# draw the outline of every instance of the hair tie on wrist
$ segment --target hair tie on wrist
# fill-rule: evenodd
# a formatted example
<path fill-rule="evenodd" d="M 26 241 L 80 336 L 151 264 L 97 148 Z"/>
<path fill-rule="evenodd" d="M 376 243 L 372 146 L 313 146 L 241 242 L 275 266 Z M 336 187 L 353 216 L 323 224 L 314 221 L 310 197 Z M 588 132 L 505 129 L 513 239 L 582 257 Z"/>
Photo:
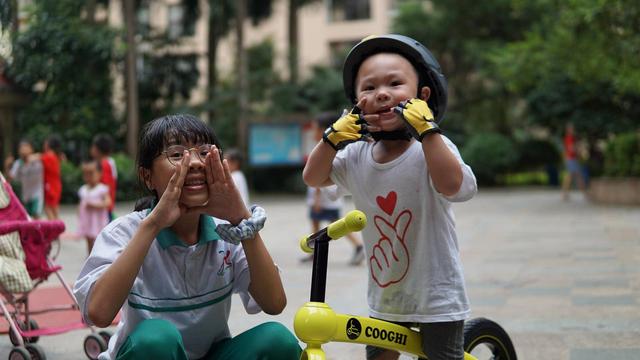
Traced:
<path fill-rule="evenodd" d="M 243 219 L 239 224 L 235 226 L 231 224 L 221 224 L 217 225 L 215 230 L 224 241 L 237 245 L 244 240 L 255 238 L 256 234 L 262 229 L 266 220 L 266 213 L 264 209 L 256 204 L 251 207 L 251 217 L 247 219 Z"/>

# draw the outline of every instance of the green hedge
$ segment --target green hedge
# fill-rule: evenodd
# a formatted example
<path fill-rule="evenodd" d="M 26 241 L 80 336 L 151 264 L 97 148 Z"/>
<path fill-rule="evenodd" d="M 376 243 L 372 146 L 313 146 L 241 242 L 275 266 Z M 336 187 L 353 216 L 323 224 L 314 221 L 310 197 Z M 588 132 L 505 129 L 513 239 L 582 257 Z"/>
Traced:
<path fill-rule="evenodd" d="M 619 134 L 607 143 L 604 158 L 604 175 L 614 177 L 640 177 L 640 133 L 636 132 Z"/>
<path fill-rule="evenodd" d="M 500 176 L 513 168 L 519 157 L 517 149 L 514 143 L 506 136 L 496 133 L 479 133 L 472 136 L 461 151 L 463 158 L 467 164 L 471 166 L 479 184 L 494 185 L 500 182 Z"/>

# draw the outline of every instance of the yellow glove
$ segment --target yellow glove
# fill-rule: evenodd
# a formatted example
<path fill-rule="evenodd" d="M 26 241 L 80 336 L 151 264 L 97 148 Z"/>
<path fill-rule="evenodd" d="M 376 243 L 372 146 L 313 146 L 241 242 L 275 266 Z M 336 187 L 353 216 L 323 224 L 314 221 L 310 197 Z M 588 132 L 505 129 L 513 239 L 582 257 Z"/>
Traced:
<path fill-rule="evenodd" d="M 356 141 L 365 140 L 365 135 L 368 134 L 365 121 L 361 114 L 361 110 L 357 105 L 350 112 L 345 114 L 326 129 L 323 135 L 323 141 L 329 144 L 337 151 L 342 149 L 348 144 Z"/>
<path fill-rule="evenodd" d="M 394 111 L 401 115 L 404 120 L 409 131 L 413 137 L 420 141 L 423 139 L 426 134 L 434 132 L 440 133 L 441 131 L 436 123 L 431 110 L 426 102 L 420 99 L 416 98 L 399 103 L 399 105 L 394 108 Z"/>

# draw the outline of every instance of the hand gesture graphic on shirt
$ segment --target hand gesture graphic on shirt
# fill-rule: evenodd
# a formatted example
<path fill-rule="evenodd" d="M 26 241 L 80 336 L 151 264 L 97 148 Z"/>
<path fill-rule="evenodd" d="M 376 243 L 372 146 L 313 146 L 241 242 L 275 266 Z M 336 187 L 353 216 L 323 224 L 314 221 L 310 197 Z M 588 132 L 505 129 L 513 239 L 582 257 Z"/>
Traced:
<path fill-rule="evenodd" d="M 412 215 L 411 211 L 405 209 L 393 220 L 393 224 L 380 216 L 374 216 L 374 223 L 379 233 L 380 237 L 379 241 L 372 247 L 372 255 L 369 260 L 370 262 L 370 269 L 373 280 L 381 287 L 386 287 L 392 284 L 400 282 L 406 275 L 410 264 L 410 258 L 405 241 L 405 235 L 412 219 Z M 392 192 L 385 198 L 378 197 L 378 203 L 386 214 L 392 215 L 395 208 L 396 193 Z M 388 200 L 393 198 L 392 205 Z"/>

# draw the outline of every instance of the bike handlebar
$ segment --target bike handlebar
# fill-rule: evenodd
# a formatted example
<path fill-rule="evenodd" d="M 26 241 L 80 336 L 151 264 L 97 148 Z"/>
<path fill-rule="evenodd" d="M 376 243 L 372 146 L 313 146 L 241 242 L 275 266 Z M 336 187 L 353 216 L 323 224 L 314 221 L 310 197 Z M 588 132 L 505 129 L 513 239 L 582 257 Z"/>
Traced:
<path fill-rule="evenodd" d="M 300 246 L 303 252 L 312 253 L 315 242 L 320 236 L 325 235 L 331 240 L 336 240 L 352 232 L 362 230 L 366 225 L 367 220 L 365 214 L 358 210 L 352 210 L 342 218 L 332 223 L 326 227 L 313 234 L 303 237 L 300 242 Z"/>

